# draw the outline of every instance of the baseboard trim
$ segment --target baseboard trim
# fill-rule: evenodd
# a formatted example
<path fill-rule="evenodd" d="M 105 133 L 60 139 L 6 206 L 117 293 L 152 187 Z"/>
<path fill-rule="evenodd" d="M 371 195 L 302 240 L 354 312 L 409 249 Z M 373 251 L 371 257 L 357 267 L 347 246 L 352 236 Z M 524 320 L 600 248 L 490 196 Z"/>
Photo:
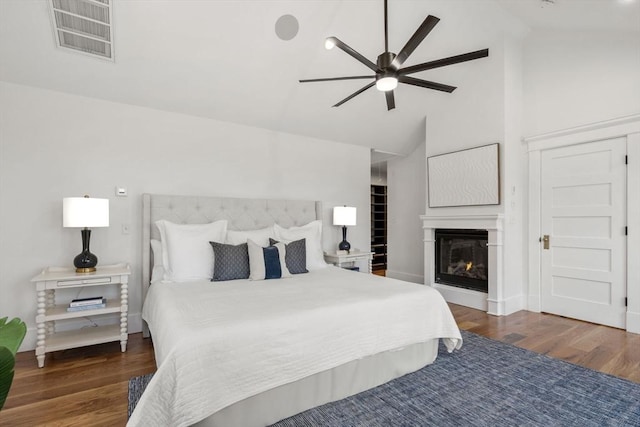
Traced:
<path fill-rule="evenodd" d="M 528 311 L 535 312 L 541 312 L 541 307 L 540 296 L 538 295 L 528 295 L 527 299 L 528 303 L 526 308 Z"/>
<path fill-rule="evenodd" d="M 640 313 L 638 313 L 627 311 L 626 316 L 626 331 L 629 332 L 633 333 L 640 334 Z"/>
<path fill-rule="evenodd" d="M 417 275 L 409 273 L 402 272 L 390 270 L 386 270 L 386 277 L 409 282 L 421 284 L 424 284 L 424 277 L 421 275 Z"/>
<path fill-rule="evenodd" d="M 525 295 L 519 295 L 503 299 L 503 314 L 508 315 L 516 312 L 522 310 L 526 310 L 525 299 Z"/>
<path fill-rule="evenodd" d="M 460 305 L 484 311 L 488 311 L 489 307 L 488 298 L 488 294 L 486 293 L 435 283 L 434 282 L 431 286 L 438 290 L 443 296 L 446 301 L 451 303 Z"/>

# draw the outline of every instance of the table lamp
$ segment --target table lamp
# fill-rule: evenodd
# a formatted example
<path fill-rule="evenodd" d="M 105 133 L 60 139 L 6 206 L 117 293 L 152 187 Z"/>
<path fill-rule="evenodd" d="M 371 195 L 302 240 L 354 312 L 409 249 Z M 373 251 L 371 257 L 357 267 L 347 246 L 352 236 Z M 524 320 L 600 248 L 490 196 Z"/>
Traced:
<path fill-rule="evenodd" d="M 342 226 L 343 241 L 338 246 L 339 250 L 348 252 L 350 249 L 350 243 L 346 240 L 347 232 L 347 226 L 356 226 L 356 207 L 339 206 L 333 208 L 333 225 Z"/>
<path fill-rule="evenodd" d="M 83 197 L 75 197 L 63 198 L 63 227 L 77 227 L 81 228 L 82 244 L 83 249 L 81 253 L 74 258 L 74 265 L 77 273 L 88 273 L 96 271 L 97 259 L 96 255 L 92 254 L 89 249 L 91 231 L 89 227 L 109 227 L 109 200 L 105 199 L 91 198 L 86 195 Z"/>

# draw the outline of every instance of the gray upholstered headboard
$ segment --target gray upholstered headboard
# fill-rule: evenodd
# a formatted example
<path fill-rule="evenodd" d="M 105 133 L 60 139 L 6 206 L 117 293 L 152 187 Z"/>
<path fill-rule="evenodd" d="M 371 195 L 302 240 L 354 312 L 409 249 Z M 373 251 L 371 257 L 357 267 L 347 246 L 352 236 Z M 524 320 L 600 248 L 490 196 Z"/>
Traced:
<path fill-rule="evenodd" d="M 150 282 L 150 274 L 152 266 L 150 239 L 161 239 L 155 221 L 163 219 L 182 224 L 193 224 L 206 223 L 224 219 L 228 220 L 228 230 L 248 230 L 264 228 L 276 223 L 284 227 L 303 225 L 311 221 L 322 218 L 322 203 L 317 201 L 254 199 L 219 197 L 203 197 L 143 194 L 142 259 L 142 301 L 144 302 Z"/>

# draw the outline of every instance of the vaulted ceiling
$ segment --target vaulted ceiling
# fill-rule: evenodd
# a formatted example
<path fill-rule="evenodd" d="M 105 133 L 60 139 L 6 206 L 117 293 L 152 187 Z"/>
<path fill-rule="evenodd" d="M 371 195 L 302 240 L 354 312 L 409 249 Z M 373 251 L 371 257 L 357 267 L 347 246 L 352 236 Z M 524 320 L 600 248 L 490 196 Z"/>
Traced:
<path fill-rule="evenodd" d="M 384 152 L 407 153 L 424 138 L 424 117 L 449 97 L 466 97 L 469 86 L 481 82 L 491 57 L 419 73 L 414 76 L 456 86 L 457 90 L 451 94 L 400 84 L 395 95 L 396 109 L 387 112 L 384 94 L 372 88 L 336 109 L 331 106 L 366 84 L 363 80 L 300 84 L 298 79 L 369 74 L 370 70 L 338 49 L 326 50 L 323 42 L 327 36 L 337 36 L 372 61 L 384 50 L 383 0 L 226 1 L 216 0 L 178 0 L 114 1 L 113 12 L 115 60 L 111 62 L 73 53 L 56 47 L 47 0 L 0 0 L 0 80 L 111 101 L 226 121 L 319 138 L 367 146 Z M 555 0 L 555 5 L 533 0 L 389 0 L 389 48 L 397 53 L 428 14 L 436 15 L 442 20 L 404 64 L 410 65 L 498 45 L 504 34 L 526 34 L 528 30 L 543 31 L 548 29 L 640 32 L 640 3 L 623 4 L 622 0 Z M 286 41 L 277 36 L 275 29 L 278 18 L 288 14 L 297 18 L 299 30 L 293 39 Z"/>

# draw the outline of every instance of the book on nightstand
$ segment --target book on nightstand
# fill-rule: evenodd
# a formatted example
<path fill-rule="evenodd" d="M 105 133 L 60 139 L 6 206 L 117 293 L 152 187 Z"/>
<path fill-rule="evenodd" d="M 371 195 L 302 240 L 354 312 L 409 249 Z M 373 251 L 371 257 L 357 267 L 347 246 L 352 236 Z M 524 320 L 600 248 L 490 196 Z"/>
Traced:
<path fill-rule="evenodd" d="M 101 298 L 93 302 L 94 303 L 72 306 L 70 305 L 67 309 L 68 312 L 82 311 L 86 310 L 90 310 L 104 308 L 106 307 L 106 299 L 102 298 Z"/>
<path fill-rule="evenodd" d="M 74 299 L 70 302 L 69 307 L 77 307 L 81 306 L 90 305 L 100 304 L 104 302 L 104 298 L 101 296 L 97 296 L 95 297 L 90 297 L 84 298 Z"/>

